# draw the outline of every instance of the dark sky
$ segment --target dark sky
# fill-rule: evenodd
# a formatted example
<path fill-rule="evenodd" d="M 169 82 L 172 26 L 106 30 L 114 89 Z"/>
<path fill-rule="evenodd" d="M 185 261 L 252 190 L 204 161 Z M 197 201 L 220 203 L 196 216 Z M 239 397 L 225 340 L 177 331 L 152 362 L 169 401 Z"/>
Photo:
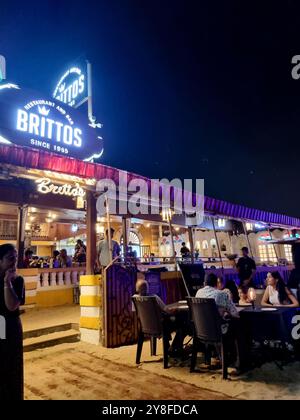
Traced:
<path fill-rule="evenodd" d="M 6 56 L 8 63 L 8 78 L 25 86 L 51 93 L 57 78 L 67 65 L 79 56 L 88 57 L 94 66 L 95 114 L 104 125 L 105 154 L 101 162 L 154 178 L 205 178 L 206 195 L 260 208 L 300 216 L 299 182 L 300 174 L 300 82 L 291 78 L 292 56 L 300 53 L 300 10 L 296 1 L 268 2 L 179 0 L 97 0 L 71 0 L 16 1 L 1 2 L 0 19 L 0 53 Z"/>

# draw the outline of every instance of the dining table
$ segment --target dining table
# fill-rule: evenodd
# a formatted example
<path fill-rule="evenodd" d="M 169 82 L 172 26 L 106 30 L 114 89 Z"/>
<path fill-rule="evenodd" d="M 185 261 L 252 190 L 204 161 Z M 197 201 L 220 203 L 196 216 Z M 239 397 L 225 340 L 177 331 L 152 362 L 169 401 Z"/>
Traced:
<path fill-rule="evenodd" d="M 294 326 L 293 321 L 294 316 L 300 313 L 300 308 L 282 307 L 245 307 L 240 310 L 239 313 L 241 325 L 248 337 L 257 342 L 272 341 L 280 341 L 286 343 L 293 343 L 292 330 Z"/>
<path fill-rule="evenodd" d="M 254 307 L 250 306 L 237 306 L 240 319 L 240 328 L 243 329 L 249 340 L 250 339 L 258 342 L 269 341 L 279 341 L 287 343 L 294 343 L 292 336 L 292 330 L 295 325 L 292 321 L 295 315 L 300 314 L 300 308 L 280 307 Z M 182 300 L 166 306 L 177 313 L 184 314 L 188 319 L 189 313 L 189 308 L 186 300 Z"/>

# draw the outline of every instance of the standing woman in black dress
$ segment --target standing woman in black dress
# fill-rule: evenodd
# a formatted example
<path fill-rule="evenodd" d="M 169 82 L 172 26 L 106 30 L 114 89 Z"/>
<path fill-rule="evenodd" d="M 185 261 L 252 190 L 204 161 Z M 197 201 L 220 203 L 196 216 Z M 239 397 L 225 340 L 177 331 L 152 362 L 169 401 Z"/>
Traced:
<path fill-rule="evenodd" d="M 23 400 L 23 359 L 22 328 L 19 310 L 19 306 L 25 303 L 25 292 L 24 281 L 22 277 L 16 275 L 17 252 L 14 246 L 10 244 L 0 245 L 0 315 L 1 319 L 0 326 L 0 401 L 7 400 Z M 5 325 L 5 332 L 3 327 Z"/>

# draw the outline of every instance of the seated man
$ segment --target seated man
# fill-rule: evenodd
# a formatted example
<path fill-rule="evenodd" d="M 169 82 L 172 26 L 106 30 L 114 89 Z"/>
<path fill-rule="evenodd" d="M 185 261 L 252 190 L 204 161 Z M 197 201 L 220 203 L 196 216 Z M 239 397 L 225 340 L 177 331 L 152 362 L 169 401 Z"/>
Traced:
<path fill-rule="evenodd" d="M 136 284 L 136 295 L 133 296 L 149 296 L 149 285 L 147 281 L 142 279 L 140 280 L 138 280 Z M 158 295 L 152 295 L 155 297 L 158 304 L 158 305 L 163 313 L 170 314 L 174 313 L 174 310 L 167 307 L 162 300 Z"/>
<path fill-rule="evenodd" d="M 232 358 L 235 362 L 235 366 L 241 371 L 246 370 L 248 366 L 248 352 L 249 350 L 246 342 L 246 338 L 240 324 L 239 314 L 233 302 L 228 293 L 217 289 L 218 285 L 218 279 L 215 274 L 211 273 L 207 277 L 205 282 L 206 286 L 198 291 L 196 295 L 197 298 L 214 299 L 218 308 L 221 317 L 227 321 L 222 327 L 223 334 L 225 334 L 230 343 L 230 351 Z"/>
<path fill-rule="evenodd" d="M 169 315 L 165 318 L 169 336 L 171 341 L 171 333 L 176 331 L 176 334 L 169 350 L 169 356 L 183 356 L 183 342 L 185 337 L 189 332 L 186 324 L 186 320 L 182 318 L 181 313 L 176 313 L 176 309 L 168 307 L 162 300 L 158 295 L 153 295 L 156 299 L 158 305 L 163 314 Z M 149 296 L 149 283 L 145 280 L 142 279 L 137 281 L 136 286 L 136 296 Z"/>
<path fill-rule="evenodd" d="M 207 277 L 205 283 L 205 287 L 197 291 L 196 297 L 199 298 L 214 299 L 219 310 L 221 317 L 227 316 L 235 318 L 239 318 L 238 312 L 233 302 L 228 293 L 224 291 L 218 289 L 218 278 L 215 274 L 211 273 Z"/>

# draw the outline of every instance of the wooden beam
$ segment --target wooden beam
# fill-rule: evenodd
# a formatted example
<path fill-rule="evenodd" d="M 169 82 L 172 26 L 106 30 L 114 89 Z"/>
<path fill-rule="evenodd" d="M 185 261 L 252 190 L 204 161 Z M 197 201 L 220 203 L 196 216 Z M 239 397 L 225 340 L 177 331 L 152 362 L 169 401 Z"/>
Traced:
<path fill-rule="evenodd" d="M 127 254 L 128 244 L 128 235 L 127 222 L 127 218 L 123 216 L 122 219 L 122 226 L 123 244 L 123 248 L 124 256 L 126 259 Z"/>
<path fill-rule="evenodd" d="M 23 268 L 23 264 L 25 247 L 25 227 L 27 216 L 28 210 L 28 206 L 26 205 L 22 205 L 24 206 L 19 206 L 18 211 L 18 216 L 17 237 L 17 244 L 18 258 L 17 267 L 19 268 Z"/>
<path fill-rule="evenodd" d="M 217 247 L 218 251 L 221 264 L 222 274 L 224 274 L 224 267 L 223 263 L 222 256 L 220 248 L 218 239 L 216 230 L 215 225 L 214 219 L 215 218 L 211 217 L 212 224 L 215 238 L 217 245 Z"/>
<path fill-rule="evenodd" d="M 194 251 L 194 240 L 193 229 L 190 225 L 190 227 L 188 227 L 188 232 L 190 245 L 191 259 L 192 264 L 194 264 L 195 261 L 194 254 L 195 256 Z"/>
<path fill-rule="evenodd" d="M 97 219 L 96 200 L 94 196 L 92 191 L 86 191 L 87 199 L 87 217 L 86 215 L 87 222 L 87 246 L 86 267 L 86 271 L 87 275 L 94 274 L 94 269 L 96 261 L 97 256 L 96 243 L 96 227 Z"/>

